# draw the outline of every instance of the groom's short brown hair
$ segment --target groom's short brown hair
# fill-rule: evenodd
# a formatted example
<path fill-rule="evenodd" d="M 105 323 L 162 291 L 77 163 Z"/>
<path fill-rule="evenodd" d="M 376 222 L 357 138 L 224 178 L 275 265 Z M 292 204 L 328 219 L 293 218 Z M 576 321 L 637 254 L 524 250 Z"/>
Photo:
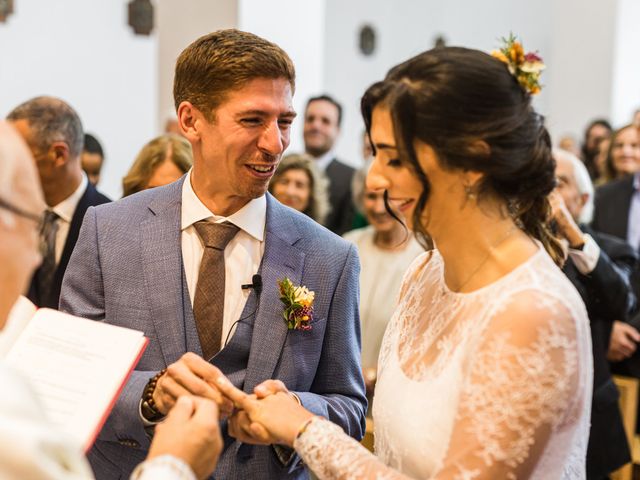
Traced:
<path fill-rule="evenodd" d="M 226 98 L 229 93 L 241 87 L 249 81 L 258 78 L 286 78 L 295 91 L 295 71 L 293 63 L 287 54 L 279 46 L 253 34 L 234 29 L 226 29 L 217 31 L 201 37 L 186 48 L 180 55 L 176 64 L 174 83 L 174 101 L 176 110 L 182 101 L 188 101 L 202 112 L 208 120 L 212 120 L 214 111 Z"/>

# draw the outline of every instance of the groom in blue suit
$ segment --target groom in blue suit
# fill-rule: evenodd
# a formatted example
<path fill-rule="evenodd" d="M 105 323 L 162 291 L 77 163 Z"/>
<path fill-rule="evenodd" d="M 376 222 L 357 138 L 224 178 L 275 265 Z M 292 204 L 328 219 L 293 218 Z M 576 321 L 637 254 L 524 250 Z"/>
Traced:
<path fill-rule="evenodd" d="M 142 330 L 151 342 L 122 392 L 89 457 L 98 479 L 128 478 L 134 467 L 145 457 L 154 428 L 181 395 L 194 394 L 217 400 L 224 415 L 225 447 L 213 477 L 220 479 L 270 479 L 309 478 L 294 453 L 253 432 L 244 412 L 231 412 L 230 404 L 215 387 L 215 379 L 222 373 L 247 393 L 269 379 L 280 379 L 306 408 L 340 425 L 350 435 L 360 440 L 364 432 L 366 403 L 360 365 L 360 337 L 358 311 L 358 258 L 355 248 L 302 214 L 282 205 L 266 193 L 268 184 L 289 142 L 295 74 L 291 60 L 279 47 L 253 34 L 225 29 L 199 38 L 180 55 L 176 67 L 174 94 L 180 128 L 193 147 L 194 168 L 176 183 L 139 193 L 109 205 L 89 209 L 62 285 L 61 309 L 83 317 Z M 310 329 L 287 329 L 278 283 L 284 278 L 315 293 Z"/>

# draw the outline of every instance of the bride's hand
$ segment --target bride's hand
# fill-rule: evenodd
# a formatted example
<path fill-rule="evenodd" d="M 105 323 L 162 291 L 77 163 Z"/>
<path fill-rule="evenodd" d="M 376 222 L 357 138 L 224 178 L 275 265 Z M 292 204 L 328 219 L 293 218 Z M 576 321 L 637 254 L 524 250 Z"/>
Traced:
<path fill-rule="evenodd" d="M 272 438 L 278 443 L 291 447 L 299 431 L 314 415 L 299 404 L 285 389 L 278 388 L 276 393 L 270 393 L 260 399 L 253 395 L 248 395 L 235 387 L 223 377 L 217 379 L 217 385 L 221 392 L 248 415 L 251 422 L 249 427 L 254 436 L 263 438 L 267 435 Z M 267 387 L 263 382 L 266 392 L 272 392 L 273 383 Z"/>

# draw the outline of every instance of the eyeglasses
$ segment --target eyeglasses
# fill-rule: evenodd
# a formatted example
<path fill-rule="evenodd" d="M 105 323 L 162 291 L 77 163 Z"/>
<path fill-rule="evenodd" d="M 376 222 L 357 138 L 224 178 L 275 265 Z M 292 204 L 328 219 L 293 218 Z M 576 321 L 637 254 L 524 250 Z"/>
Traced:
<path fill-rule="evenodd" d="M 32 221 L 36 224 L 38 228 L 38 232 L 40 232 L 42 228 L 44 221 L 44 213 L 39 215 L 32 213 L 26 211 L 9 203 L 4 200 L 0 198 L 0 207 L 15 214 Z"/>

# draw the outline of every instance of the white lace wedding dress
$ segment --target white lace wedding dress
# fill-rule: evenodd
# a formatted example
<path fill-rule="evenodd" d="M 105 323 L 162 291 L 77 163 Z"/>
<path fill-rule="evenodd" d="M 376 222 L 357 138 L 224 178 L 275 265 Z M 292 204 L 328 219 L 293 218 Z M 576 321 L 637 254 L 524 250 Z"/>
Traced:
<path fill-rule="evenodd" d="M 329 421 L 315 418 L 293 445 L 305 462 L 321 479 L 523 479 L 585 479 L 585 457 L 588 438 L 592 380 L 591 344 L 587 315 L 580 297 L 542 248 L 530 259 L 494 283 L 471 293 L 461 294 L 450 291 L 444 282 L 442 258 L 437 251 L 424 254 L 415 261 L 405 276 L 398 306 L 385 334 L 380 355 L 374 410 L 376 458 Z"/>

